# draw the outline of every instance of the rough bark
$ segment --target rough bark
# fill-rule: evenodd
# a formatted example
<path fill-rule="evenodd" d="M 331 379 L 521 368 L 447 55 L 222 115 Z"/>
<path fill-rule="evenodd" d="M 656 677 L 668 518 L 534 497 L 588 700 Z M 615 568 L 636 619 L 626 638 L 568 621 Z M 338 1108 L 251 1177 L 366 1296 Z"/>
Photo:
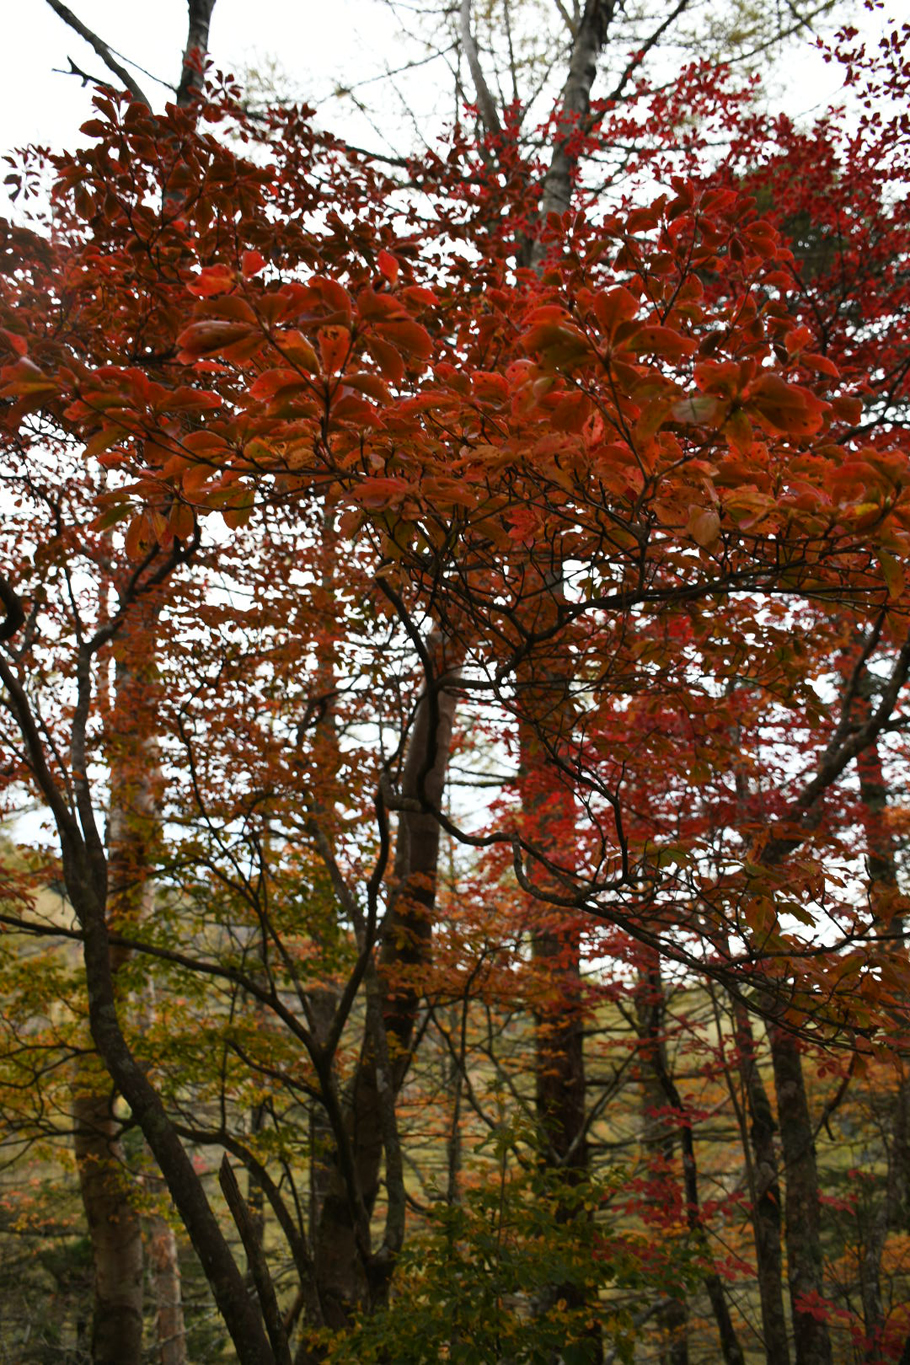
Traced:
<path fill-rule="evenodd" d="M 129 1198 L 128 1179 L 119 1138 L 121 1124 L 113 1113 L 111 1088 L 99 1089 L 96 1081 L 85 1091 L 76 1080 L 73 1099 L 74 1147 L 82 1200 L 93 1252 L 94 1278 L 91 1352 L 93 1365 L 137 1365 L 142 1359 L 143 1302 L 143 1253 L 140 1220 Z"/>

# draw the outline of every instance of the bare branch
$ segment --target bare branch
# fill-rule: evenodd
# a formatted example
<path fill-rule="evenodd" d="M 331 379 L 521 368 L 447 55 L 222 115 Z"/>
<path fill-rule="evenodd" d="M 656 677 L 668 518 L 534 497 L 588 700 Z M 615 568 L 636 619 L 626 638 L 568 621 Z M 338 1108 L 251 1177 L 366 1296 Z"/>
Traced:
<path fill-rule="evenodd" d="M 60 0 L 46 0 L 58 16 L 87 42 L 110 70 L 136 100 L 151 108 L 151 102 L 127 70 L 116 58 L 111 48 L 96 34 L 90 29 Z"/>

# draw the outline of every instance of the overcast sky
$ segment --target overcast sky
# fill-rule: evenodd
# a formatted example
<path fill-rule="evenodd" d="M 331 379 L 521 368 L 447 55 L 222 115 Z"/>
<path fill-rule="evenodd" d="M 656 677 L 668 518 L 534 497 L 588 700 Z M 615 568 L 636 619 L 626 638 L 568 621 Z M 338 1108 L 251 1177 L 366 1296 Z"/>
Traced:
<path fill-rule="evenodd" d="M 325 102 L 338 82 L 366 78 L 382 70 L 384 56 L 395 65 L 402 51 L 401 36 L 393 37 L 394 18 L 381 0 L 223 0 L 216 0 L 211 27 L 211 54 L 220 69 L 236 71 L 275 59 L 293 80 L 296 93 L 313 103 Z M 53 12 L 45 0 L 6 0 L 3 44 L 0 48 L 0 145 L 5 149 L 32 141 L 57 146 L 71 144 L 80 125 L 89 116 L 90 94 L 77 78 L 54 73 L 69 68 L 69 59 L 94 76 L 108 75 L 91 48 Z M 187 26 L 187 0 L 69 0 L 72 11 L 110 45 L 160 79 L 176 84 Z M 168 97 L 168 91 L 140 72 L 135 73 L 138 83 L 160 106 Z"/>
<path fill-rule="evenodd" d="M 238 72 L 275 61 L 290 79 L 292 94 L 316 105 L 321 123 L 358 144 L 382 151 L 384 133 L 399 152 L 411 150 L 416 141 L 391 85 L 377 82 L 360 88 L 359 94 L 382 109 L 373 127 L 350 103 L 331 98 L 336 85 L 369 80 L 415 56 L 419 50 L 404 40 L 395 15 L 384 0 L 216 0 L 211 31 L 211 53 L 217 67 Z M 7 0 L 3 44 L 0 48 L 0 151 L 33 142 L 57 148 L 75 145 L 80 124 L 90 115 L 91 92 L 77 78 L 57 73 L 68 69 L 70 59 L 95 77 L 107 74 L 98 56 L 41 0 Z M 150 77 L 176 83 L 186 31 L 186 0 L 68 0 L 79 17 L 115 50 L 145 67 L 151 76 L 136 72 L 136 79 L 160 108 L 169 94 Z M 838 73 L 806 45 L 792 52 L 777 74 L 775 98 L 797 117 L 836 98 Z M 442 62 L 434 62 L 406 80 L 408 96 L 417 110 L 421 127 L 432 139 L 441 127 L 424 113 L 437 106 L 441 91 L 450 117 L 452 78 Z M 859 27 L 880 26 L 880 15 L 870 19 L 860 0 L 847 0 L 841 12 Z"/>

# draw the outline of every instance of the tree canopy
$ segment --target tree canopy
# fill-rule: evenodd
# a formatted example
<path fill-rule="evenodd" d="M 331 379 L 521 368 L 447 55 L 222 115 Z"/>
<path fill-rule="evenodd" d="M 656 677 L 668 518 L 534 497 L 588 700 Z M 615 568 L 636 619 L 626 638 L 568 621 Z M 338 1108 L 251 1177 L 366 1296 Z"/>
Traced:
<path fill-rule="evenodd" d="M 13 157 L 9 179 L 34 221 L 0 224 L 0 441 L 3 483 L 0 784 L 9 816 L 37 801 L 48 838 L 25 840 L 13 819 L 0 859 L 0 1110 L 8 1162 L 0 1236 L 23 1247 L 15 1272 L 55 1303 L 35 1338 L 20 1294 L 8 1343 L 17 1360 L 140 1361 L 147 1265 L 161 1361 L 375 1362 L 907 1362 L 910 1185 L 904 874 L 909 520 L 906 25 L 868 51 L 846 26 L 828 49 L 860 99 L 804 128 L 757 107 L 733 66 L 696 59 L 656 84 L 633 57 L 623 86 L 599 101 L 592 81 L 615 15 L 592 0 L 567 21 L 566 75 L 553 110 L 532 134 L 515 102 L 490 96 L 490 54 L 471 37 L 482 16 L 458 12 L 475 110 L 444 145 L 395 166 L 322 131 L 303 107 L 250 108 L 233 79 L 203 69 L 211 6 L 193 6 L 178 102 L 152 111 L 138 89 L 101 88 L 78 151 Z"/>

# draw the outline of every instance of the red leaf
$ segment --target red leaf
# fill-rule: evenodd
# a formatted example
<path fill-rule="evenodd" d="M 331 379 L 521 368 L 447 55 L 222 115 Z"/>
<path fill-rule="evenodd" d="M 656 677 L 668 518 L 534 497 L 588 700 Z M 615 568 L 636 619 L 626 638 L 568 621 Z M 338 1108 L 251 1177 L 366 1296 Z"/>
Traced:
<path fill-rule="evenodd" d="M 236 277 L 234 271 L 225 264 L 218 264 L 203 269 L 195 282 L 187 287 L 189 292 L 199 297 L 206 298 L 225 292 L 233 287 Z"/>
<path fill-rule="evenodd" d="M 431 337 L 424 327 L 412 320 L 382 322 L 377 325 L 377 331 L 399 350 L 423 360 L 428 360 L 432 353 L 433 346 Z"/>
<path fill-rule="evenodd" d="M 248 250 L 243 253 L 241 265 L 242 273 L 245 277 L 250 277 L 259 273 L 266 266 L 266 260 L 258 250 Z"/>
<path fill-rule="evenodd" d="M 367 349 L 377 364 L 383 376 L 397 386 L 401 385 L 405 372 L 404 363 L 400 354 L 391 344 L 377 337 L 370 337 L 367 342 Z"/>
<path fill-rule="evenodd" d="M 379 269 L 383 276 L 393 284 L 397 282 L 399 274 L 399 264 L 396 258 L 384 249 L 379 251 L 377 258 L 377 262 Z"/>

